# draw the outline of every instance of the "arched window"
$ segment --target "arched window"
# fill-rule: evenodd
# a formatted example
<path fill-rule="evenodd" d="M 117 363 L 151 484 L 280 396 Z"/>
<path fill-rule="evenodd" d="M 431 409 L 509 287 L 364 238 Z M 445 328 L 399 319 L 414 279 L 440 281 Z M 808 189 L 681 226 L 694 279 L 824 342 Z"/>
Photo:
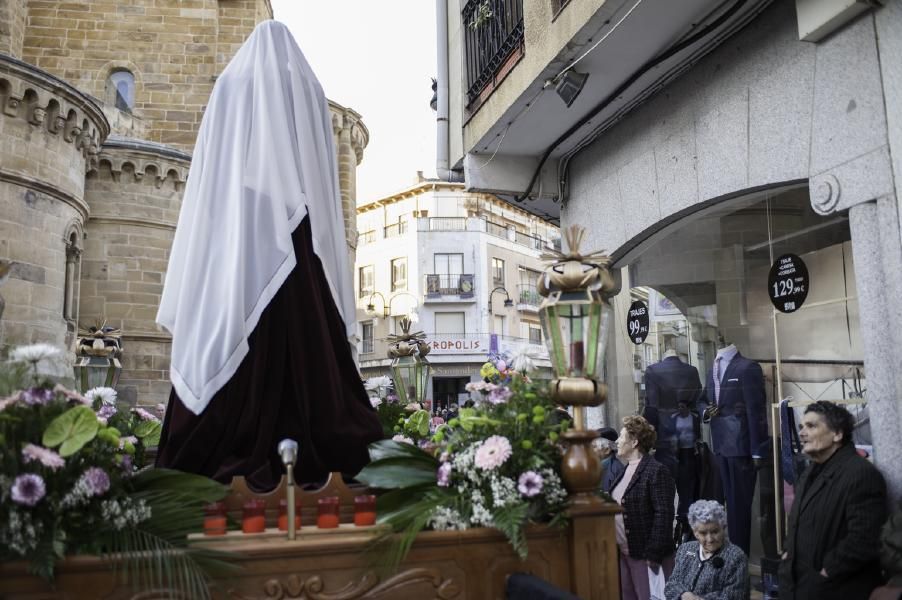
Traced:
<path fill-rule="evenodd" d="M 64 286 L 63 315 L 71 332 L 77 330 L 80 279 L 81 275 L 81 257 L 82 251 L 79 238 L 79 230 L 71 230 L 66 240 L 66 260 Z"/>
<path fill-rule="evenodd" d="M 111 103 L 118 109 L 127 112 L 131 112 L 134 107 L 135 97 L 135 78 L 132 72 L 124 69 L 111 72 L 107 80 L 106 92 L 107 102 Z"/>

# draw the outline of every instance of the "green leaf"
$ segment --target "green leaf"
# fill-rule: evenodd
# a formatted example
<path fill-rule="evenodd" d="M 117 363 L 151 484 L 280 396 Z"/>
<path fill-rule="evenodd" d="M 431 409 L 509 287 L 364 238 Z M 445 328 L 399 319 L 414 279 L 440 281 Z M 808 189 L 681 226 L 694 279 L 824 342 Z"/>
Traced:
<path fill-rule="evenodd" d="M 496 528 L 502 532 L 508 539 L 514 549 L 523 560 L 527 557 L 528 549 L 523 533 L 523 529 L 525 525 L 529 508 L 529 503 L 521 502 L 496 509 L 493 513 L 492 517 Z"/>
<path fill-rule="evenodd" d="M 433 464 L 437 469 L 438 465 L 438 461 L 434 456 L 414 445 L 390 440 L 380 440 L 369 445 L 369 453 L 371 461 L 378 461 L 385 458 L 403 458 L 405 457 L 419 460 Z"/>
<path fill-rule="evenodd" d="M 386 458 L 371 463 L 358 474 L 357 479 L 371 487 L 382 489 L 408 488 L 417 485 L 427 483 L 436 483 L 436 467 L 418 459 L 398 458 Z"/>
<path fill-rule="evenodd" d="M 151 447 L 159 445 L 162 428 L 161 422 L 148 420 L 140 422 L 135 428 L 134 431 L 135 436 L 141 440 L 145 447 Z"/>
<path fill-rule="evenodd" d="M 417 433 L 421 437 L 428 435 L 429 431 L 430 416 L 428 412 L 422 409 L 414 412 L 408 419 L 405 425 L 406 430 Z"/>
<path fill-rule="evenodd" d="M 44 432 L 42 440 L 43 445 L 50 448 L 61 446 L 59 452 L 60 456 L 67 457 L 77 452 L 95 437 L 99 428 L 99 423 L 93 410 L 86 406 L 76 406 L 60 415 L 51 422 Z"/>

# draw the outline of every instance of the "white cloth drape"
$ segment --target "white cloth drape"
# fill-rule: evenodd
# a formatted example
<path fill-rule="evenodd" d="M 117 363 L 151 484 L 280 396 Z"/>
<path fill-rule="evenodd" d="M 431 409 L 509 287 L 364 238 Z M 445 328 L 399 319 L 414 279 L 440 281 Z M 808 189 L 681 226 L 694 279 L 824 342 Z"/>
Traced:
<path fill-rule="evenodd" d="M 156 321 L 173 335 L 170 378 L 180 399 L 194 414 L 200 414 L 217 391 L 232 377 L 248 350 L 248 338 L 263 311 L 296 264 L 291 235 L 306 214 L 310 216 L 314 250 L 323 265 L 328 285 L 350 337 L 355 328 L 355 311 L 329 108 L 321 86 L 287 28 L 274 20 L 259 24 L 216 82 L 199 130 Z"/>

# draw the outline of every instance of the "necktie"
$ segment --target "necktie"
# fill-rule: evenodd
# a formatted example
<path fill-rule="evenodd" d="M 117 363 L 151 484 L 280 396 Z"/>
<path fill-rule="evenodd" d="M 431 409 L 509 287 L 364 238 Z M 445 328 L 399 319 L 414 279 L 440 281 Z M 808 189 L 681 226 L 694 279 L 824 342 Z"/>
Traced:
<path fill-rule="evenodd" d="M 723 357 L 717 356 L 714 362 L 713 369 L 713 379 L 715 400 L 715 404 L 719 406 L 719 399 L 721 383 L 721 377 L 720 366 L 722 358 Z"/>

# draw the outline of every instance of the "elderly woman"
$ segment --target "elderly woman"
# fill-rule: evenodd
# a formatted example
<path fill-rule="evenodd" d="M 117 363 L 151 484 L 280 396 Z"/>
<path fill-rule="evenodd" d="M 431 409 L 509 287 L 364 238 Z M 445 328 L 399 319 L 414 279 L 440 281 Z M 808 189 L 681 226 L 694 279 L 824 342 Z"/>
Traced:
<path fill-rule="evenodd" d="M 665 593 L 666 600 L 747 600 L 749 596 L 749 585 L 747 559 L 742 550 L 728 541 L 726 534 L 726 515 L 724 507 L 715 501 L 699 500 L 689 507 L 688 520 L 697 541 L 684 543 L 677 551 L 675 568 L 666 584 Z"/>
<path fill-rule="evenodd" d="M 669 470 L 647 453 L 655 447 L 656 435 L 654 428 L 642 416 L 628 416 L 623 419 L 623 427 L 617 440 L 617 458 L 627 466 L 606 480 L 605 488 L 622 507 L 624 512 L 615 517 L 617 543 L 621 551 L 620 562 L 621 594 L 622 600 L 646 600 L 650 597 L 649 570 L 657 574 L 663 567 L 665 577 L 672 568 L 674 507 L 675 485 Z"/>

